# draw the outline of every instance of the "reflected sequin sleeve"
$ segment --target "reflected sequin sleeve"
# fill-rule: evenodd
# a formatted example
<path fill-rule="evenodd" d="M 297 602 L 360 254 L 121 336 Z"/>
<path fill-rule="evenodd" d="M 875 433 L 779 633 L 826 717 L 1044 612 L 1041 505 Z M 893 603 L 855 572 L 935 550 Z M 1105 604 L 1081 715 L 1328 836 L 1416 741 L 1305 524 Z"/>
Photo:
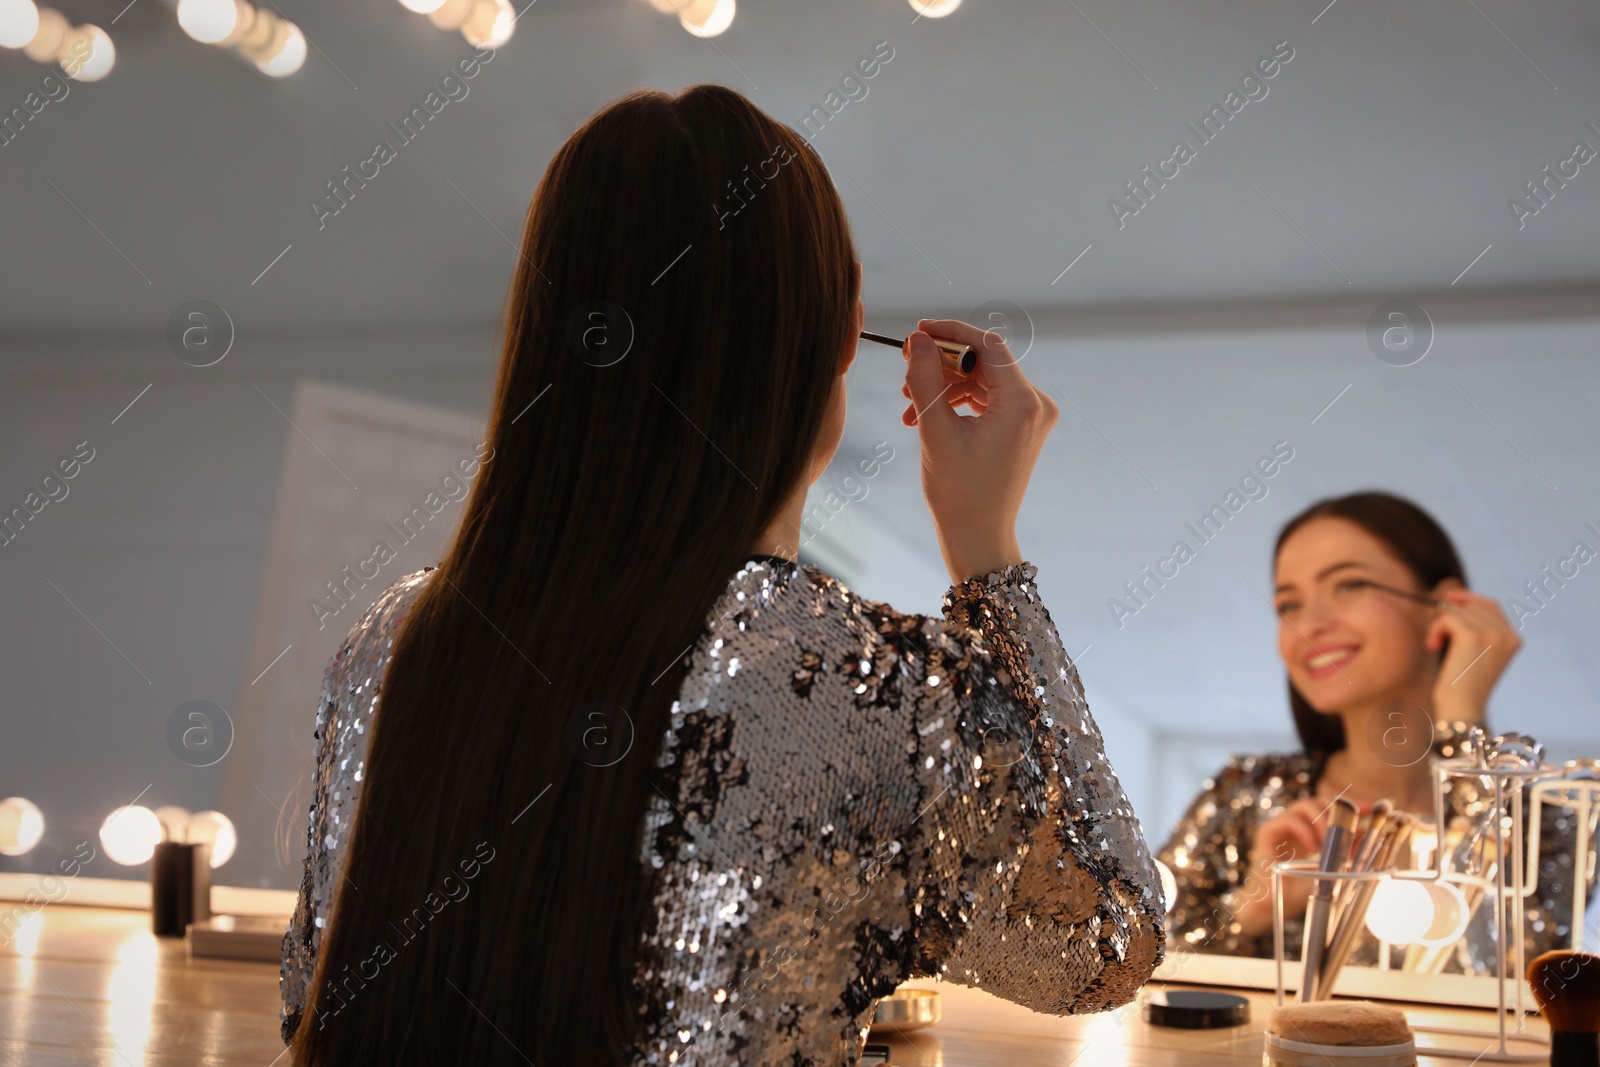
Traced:
<path fill-rule="evenodd" d="M 1207 780 L 1175 827 L 1159 857 L 1173 872 L 1178 890 L 1170 914 L 1172 941 L 1194 950 L 1241 956 L 1272 956 L 1273 931 L 1246 935 L 1235 918 L 1244 903 L 1240 896 L 1251 868 L 1251 852 L 1257 823 L 1311 792 L 1312 764 L 1303 756 L 1274 754 L 1257 756 L 1235 756 L 1212 778 Z M 1290 942 L 1298 936 L 1298 919 L 1291 918 Z"/>
<path fill-rule="evenodd" d="M 909 845 L 913 937 L 926 970 L 1043 1012 L 1062 1014 L 1105 1010 L 1130 1001 L 1164 956 L 1164 920 L 1153 864 L 1139 824 L 1106 757 L 1102 738 L 1085 702 L 1081 681 L 1038 594 L 1033 565 L 1021 563 L 952 588 L 944 599 L 944 626 L 924 625 L 925 656 L 910 647 L 917 741 L 915 769 L 924 799 Z"/>
<path fill-rule="evenodd" d="M 432 567 L 404 577 L 387 588 L 357 621 L 327 664 L 315 717 L 315 771 L 307 825 L 307 845 L 301 886 L 292 918 L 283 941 L 280 974 L 280 1030 L 285 1044 L 291 1040 L 303 1014 L 322 934 L 331 919 L 345 846 L 359 797 L 379 685 L 397 631 Z"/>

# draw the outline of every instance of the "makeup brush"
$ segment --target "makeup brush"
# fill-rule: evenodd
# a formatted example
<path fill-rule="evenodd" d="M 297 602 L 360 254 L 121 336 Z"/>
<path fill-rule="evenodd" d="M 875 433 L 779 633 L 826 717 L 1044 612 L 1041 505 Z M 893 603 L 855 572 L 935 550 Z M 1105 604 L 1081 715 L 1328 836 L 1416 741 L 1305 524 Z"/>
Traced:
<path fill-rule="evenodd" d="M 1331 999 L 1334 983 L 1353 950 L 1377 887 L 1377 881 L 1370 880 L 1361 883 L 1341 913 L 1316 980 L 1312 1000 Z M 1394 812 L 1380 829 L 1372 848 L 1363 851 L 1362 865 L 1351 869 L 1366 872 L 1388 869 L 1409 836 L 1414 820 L 1408 812 Z"/>
<path fill-rule="evenodd" d="M 1354 871 L 1364 870 L 1367 863 L 1374 854 L 1374 849 L 1386 823 L 1394 809 L 1394 802 L 1389 797 L 1376 802 L 1371 810 L 1366 831 L 1357 845 L 1353 846 L 1347 868 Z M 1339 924 L 1339 917 L 1348 898 L 1355 893 L 1358 883 L 1341 880 L 1335 890 L 1335 916 L 1331 925 L 1337 928 Z"/>
<path fill-rule="evenodd" d="M 1299 997 L 1302 1002 L 1312 1001 L 1325 950 L 1335 879 L 1317 879 L 1308 902 L 1305 930 L 1304 971 Z M 1328 827 L 1324 837 L 1319 870 L 1325 873 L 1337 872 L 1342 868 L 1349 854 L 1351 838 L 1358 819 L 1358 809 L 1349 801 L 1339 796 L 1330 805 L 1327 815 Z"/>
<path fill-rule="evenodd" d="M 1430 606 L 1440 608 L 1447 608 L 1451 606 L 1450 602 L 1434 596 L 1408 591 L 1366 579 L 1357 579 L 1346 583 L 1353 585 L 1370 587 L 1397 596 Z"/>
<path fill-rule="evenodd" d="M 1528 982 L 1551 1029 L 1550 1067 L 1600 1067 L 1600 956 L 1562 949 L 1547 952 L 1534 959 L 1528 969 Z"/>
<path fill-rule="evenodd" d="M 943 365 L 948 369 L 964 375 L 971 375 L 976 368 L 978 360 L 977 353 L 971 346 L 959 343 L 934 339 L 934 343 L 939 351 Z M 904 350 L 905 339 L 898 339 L 868 331 L 861 331 L 860 338 Z"/>

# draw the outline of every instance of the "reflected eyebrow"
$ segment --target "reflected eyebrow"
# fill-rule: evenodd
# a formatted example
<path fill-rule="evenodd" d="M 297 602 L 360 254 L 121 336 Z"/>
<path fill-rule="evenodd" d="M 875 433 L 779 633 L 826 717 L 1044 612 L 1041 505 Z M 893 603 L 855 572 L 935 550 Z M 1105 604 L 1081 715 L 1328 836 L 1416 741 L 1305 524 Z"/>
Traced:
<path fill-rule="evenodd" d="M 1365 565 L 1356 561 L 1343 561 L 1329 566 L 1317 574 L 1315 578 L 1320 581 L 1336 571 L 1347 568 L 1361 568 Z M 1275 593 L 1280 593 L 1294 589 L 1293 583 L 1281 583 L 1275 587 Z"/>

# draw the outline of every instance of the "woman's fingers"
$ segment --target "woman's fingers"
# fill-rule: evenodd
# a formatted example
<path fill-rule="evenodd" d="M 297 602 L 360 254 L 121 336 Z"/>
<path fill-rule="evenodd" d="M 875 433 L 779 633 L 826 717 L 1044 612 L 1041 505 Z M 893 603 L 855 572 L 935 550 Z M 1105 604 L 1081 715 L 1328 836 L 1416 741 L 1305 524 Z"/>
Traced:
<path fill-rule="evenodd" d="M 947 369 L 945 373 L 946 383 L 940 400 L 953 410 L 965 405 L 977 415 L 981 415 L 988 409 L 989 389 L 973 376 L 962 375 Z M 914 402 L 902 414 L 902 422 L 908 426 L 914 426 L 919 408 Z M 903 384 L 900 391 L 909 400 L 913 400 L 909 384 Z"/>
<path fill-rule="evenodd" d="M 938 338 L 968 345 L 978 353 L 981 365 L 979 373 L 983 374 L 990 388 L 1013 389 L 1031 388 L 1020 368 L 1017 360 L 999 333 L 982 329 L 957 320 L 939 320 L 925 319 L 919 321 L 918 329 Z"/>

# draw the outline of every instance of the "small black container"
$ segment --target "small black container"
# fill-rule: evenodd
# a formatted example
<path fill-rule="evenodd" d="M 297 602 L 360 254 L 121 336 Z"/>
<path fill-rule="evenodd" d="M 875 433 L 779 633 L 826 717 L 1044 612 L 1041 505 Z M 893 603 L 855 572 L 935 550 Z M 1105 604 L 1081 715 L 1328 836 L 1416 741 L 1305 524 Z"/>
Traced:
<path fill-rule="evenodd" d="M 199 843 L 160 842 L 155 846 L 150 870 L 152 929 L 156 936 L 183 937 L 190 923 L 210 919 L 210 845 Z"/>
<path fill-rule="evenodd" d="M 1213 1029 L 1242 1025 L 1249 1021 L 1249 1001 L 1237 995 L 1194 990 L 1170 990 L 1160 989 L 1149 992 L 1143 1000 L 1142 1012 L 1144 1020 L 1152 1025 L 1189 1029 Z"/>

